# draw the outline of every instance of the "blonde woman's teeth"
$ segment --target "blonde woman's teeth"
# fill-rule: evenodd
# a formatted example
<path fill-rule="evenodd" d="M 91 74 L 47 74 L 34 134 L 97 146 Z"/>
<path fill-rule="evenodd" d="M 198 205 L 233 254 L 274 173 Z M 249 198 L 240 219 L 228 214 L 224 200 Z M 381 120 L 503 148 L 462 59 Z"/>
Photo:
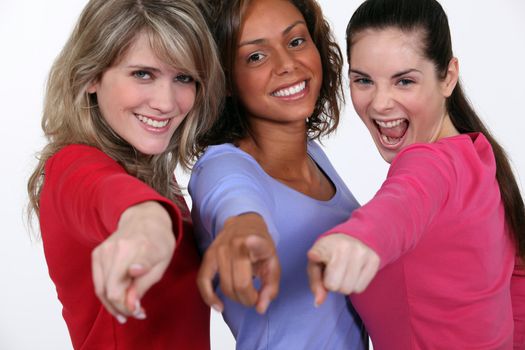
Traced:
<path fill-rule="evenodd" d="M 137 118 L 143 123 L 156 128 L 160 128 L 164 127 L 169 123 L 169 119 L 164 120 L 160 121 L 154 120 L 150 118 L 146 117 L 142 115 L 137 115 Z"/>

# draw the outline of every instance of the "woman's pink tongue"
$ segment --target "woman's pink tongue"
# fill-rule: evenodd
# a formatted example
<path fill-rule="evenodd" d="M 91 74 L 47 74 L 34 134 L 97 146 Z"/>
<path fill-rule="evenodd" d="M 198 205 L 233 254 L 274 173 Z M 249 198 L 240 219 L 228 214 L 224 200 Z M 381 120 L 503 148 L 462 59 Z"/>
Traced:
<path fill-rule="evenodd" d="M 389 137 L 394 138 L 401 138 L 405 133 L 407 129 L 408 125 L 409 124 L 405 121 L 394 127 L 388 128 L 383 127 L 379 127 L 381 133 Z"/>

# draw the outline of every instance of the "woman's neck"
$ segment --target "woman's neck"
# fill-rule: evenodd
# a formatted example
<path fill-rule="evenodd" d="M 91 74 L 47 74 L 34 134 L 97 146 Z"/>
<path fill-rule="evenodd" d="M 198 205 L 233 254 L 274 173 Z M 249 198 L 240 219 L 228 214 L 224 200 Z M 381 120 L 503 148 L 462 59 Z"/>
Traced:
<path fill-rule="evenodd" d="M 307 150 L 307 135 L 306 122 L 304 125 L 274 124 L 268 126 L 252 128 L 248 136 L 238 142 L 238 146 L 253 157 L 268 175 L 288 186 L 308 196 L 321 200 L 328 200 L 334 195 L 335 189 L 333 185 L 309 156 Z"/>
<path fill-rule="evenodd" d="M 307 148 L 307 133 L 306 124 L 302 125 L 280 124 L 262 122 L 257 123 L 251 127 L 249 134 L 243 139 L 238 141 L 238 146 L 244 151 L 254 157 L 264 170 L 273 177 L 277 174 L 300 172 L 300 169 L 306 164 L 308 159 Z"/>

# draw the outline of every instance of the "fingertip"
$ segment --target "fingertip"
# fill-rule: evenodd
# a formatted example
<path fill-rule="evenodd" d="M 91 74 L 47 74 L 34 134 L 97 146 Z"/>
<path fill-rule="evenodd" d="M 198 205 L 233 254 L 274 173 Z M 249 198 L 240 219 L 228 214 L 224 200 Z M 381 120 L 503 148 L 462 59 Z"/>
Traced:
<path fill-rule="evenodd" d="M 125 316 L 118 314 L 115 316 L 117 320 L 120 324 L 125 324 L 127 322 L 127 318 Z"/>
<path fill-rule="evenodd" d="M 256 247 L 260 244 L 264 244 L 264 239 L 256 235 L 253 234 L 248 236 L 245 239 L 245 245 L 250 248 Z"/>
<path fill-rule="evenodd" d="M 318 241 L 313 245 L 307 253 L 307 257 L 308 257 L 310 261 L 317 263 L 325 263 L 329 261 L 329 255 L 328 253 L 322 244 Z"/>
<path fill-rule="evenodd" d="M 136 298 L 135 302 L 135 306 L 133 312 L 133 316 L 135 319 L 142 320 L 146 319 L 146 315 L 145 311 L 141 306 L 140 300 Z"/>
<path fill-rule="evenodd" d="M 133 263 L 135 264 L 131 264 L 128 269 L 128 273 L 133 277 L 137 277 L 145 273 L 146 271 L 145 267 L 143 264 L 137 263 Z"/>
<path fill-rule="evenodd" d="M 125 299 L 125 305 L 127 309 L 130 313 L 133 313 L 136 309 L 137 302 L 140 306 L 140 301 L 138 295 L 137 296 L 137 291 L 134 285 L 133 284 L 127 289 Z"/>
<path fill-rule="evenodd" d="M 256 309 L 257 312 L 262 315 L 265 314 L 269 306 L 270 302 L 270 300 L 268 299 L 263 299 L 257 304 Z"/>
<path fill-rule="evenodd" d="M 248 251 L 251 260 L 255 261 L 268 258 L 271 256 L 276 254 L 273 242 L 271 238 L 263 237 L 256 235 L 250 235 L 245 239 L 244 244 Z"/>
<path fill-rule="evenodd" d="M 245 306 L 250 307 L 254 307 L 257 303 L 258 297 L 258 293 L 256 289 L 251 285 L 247 288 L 242 290 L 234 289 L 234 291 L 236 298 L 239 302 Z"/>
<path fill-rule="evenodd" d="M 272 300 L 276 296 L 279 290 L 281 273 L 280 264 L 276 264 L 270 265 L 269 264 L 268 269 L 262 278 L 264 288 Z"/>
<path fill-rule="evenodd" d="M 224 308 L 223 304 L 222 302 L 214 292 L 211 286 L 203 285 L 204 286 L 199 286 L 199 290 L 202 298 L 206 305 L 207 305 L 217 312 L 222 313 Z"/>
<path fill-rule="evenodd" d="M 312 266 L 309 266 L 309 278 L 310 288 L 312 293 L 314 297 L 314 306 L 319 307 L 324 301 L 328 292 L 323 284 L 321 268 L 316 264 L 312 264 Z"/>
<path fill-rule="evenodd" d="M 273 284 L 267 284 L 263 286 L 259 294 L 259 299 L 256 305 L 256 311 L 260 314 L 264 314 L 267 310 L 272 300 L 273 300 L 278 296 L 279 286 L 278 282 Z"/>
<path fill-rule="evenodd" d="M 223 304 L 220 302 L 215 301 L 215 302 L 211 304 L 211 308 L 217 312 L 220 313 L 222 313 L 224 309 Z"/>
<path fill-rule="evenodd" d="M 201 265 L 198 272 L 197 276 L 197 280 L 202 282 L 213 279 L 216 274 L 218 270 L 218 265 L 217 258 L 215 254 L 211 252 L 211 249 L 208 249 L 205 254 L 201 262 Z"/>
<path fill-rule="evenodd" d="M 315 247 L 313 247 L 307 252 L 307 256 L 309 260 L 316 262 L 319 262 L 320 258 L 320 255 L 318 251 Z"/>
<path fill-rule="evenodd" d="M 316 291 L 314 294 L 314 305 L 316 308 L 322 305 L 326 299 L 328 293 L 324 287 L 320 286 L 318 286 Z"/>

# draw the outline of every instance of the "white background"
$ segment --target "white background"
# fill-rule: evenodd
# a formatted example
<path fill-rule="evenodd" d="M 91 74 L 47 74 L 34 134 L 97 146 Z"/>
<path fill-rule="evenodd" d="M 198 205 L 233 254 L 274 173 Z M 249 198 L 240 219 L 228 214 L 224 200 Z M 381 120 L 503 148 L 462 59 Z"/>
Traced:
<path fill-rule="evenodd" d="M 41 149 L 44 142 L 40 126 L 42 98 L 46 76 L 52 62 L 64 43 L 86 0 L 17 1 L 13 0 L 0 0 L 0 36 L 1 50 L 0 99 L 3 118 L 0 128 L 1 175 L 0 188 L 0 216 L 3 228 L 0 237 L 0 349 L 15 350 L 37 349 L 50 350 L 72 349 L 53 284 L 49 280 L 40 242 L 31 242 L 22 212 L 27 201 L 26 188 L 27 179 L 35 163 L 34 153 Z M 525 149 L 525 0 L 488 1 L 484 0 L 442 0 L 450 21 L 455 52 L 460 62 L 461 75 L 465 90 L 481 116 L 508 152 L 522 184 L 525 177 L 525 158 L 522 153 Z M 364 203 L 375 193 L 386 173 L 387 166 L 379 156 L 366 130 L 354 113 L 349 99 L 338 133 L 325 142 L 326 149 L 335 166 L 359 201 Z M 361 1 L 320 0 L 326 15 L 332 24 L 342 48 L 345 53 L 344 34 L 347 20 Z M 212 345 L 214 349 L 232 349 L 234 343 L 220 316 L 212 315 Z M 187 184 L 187 174 L 179 177 L 181 184 Z"/>

